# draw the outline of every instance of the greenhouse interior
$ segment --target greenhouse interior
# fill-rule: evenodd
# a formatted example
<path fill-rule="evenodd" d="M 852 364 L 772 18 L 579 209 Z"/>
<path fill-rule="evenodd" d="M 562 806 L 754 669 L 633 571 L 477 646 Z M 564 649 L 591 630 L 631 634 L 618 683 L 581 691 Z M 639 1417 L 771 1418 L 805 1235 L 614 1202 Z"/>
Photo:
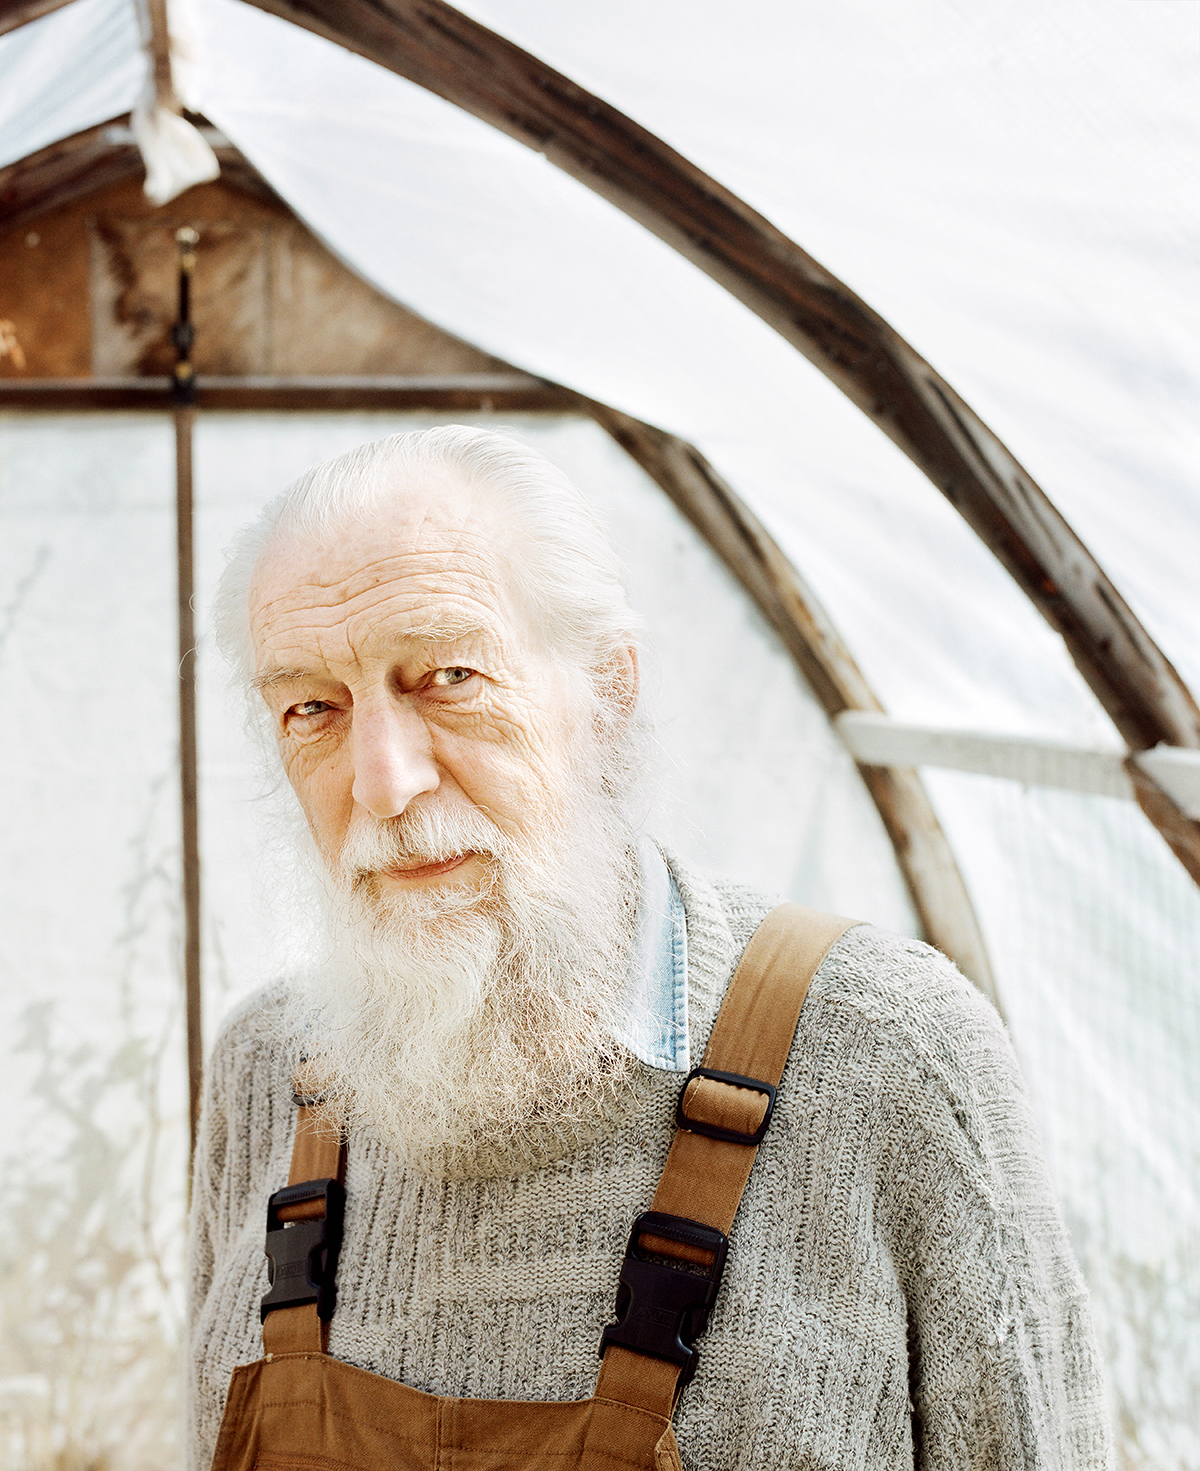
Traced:
<path fill-rule="evenodd" d="M 312 910 L 282 839 L 294 820 L 213 638 L 212 605 L 230 538 L 311 465 L 385 435 L 450 423 L 506 429 L 566 470 L 612 535 L 642 627 L 642 710 L 653 733 L 653 771 L 637 821 L 695 868 L 935 943 L 999 1008 L 1027 1081 L 1057 1197 L 1091 1298 L 1120 1468 L 1200 1468 L 1200 438 L 1196 310 L 1200 9 L 1194 0 L 849 0 L 839 5 L 614 0 L 587 8 L 527 0 L 337 5 L 331 0 L 2 0 L 0 23 L 0 664 L 14 717 L 4 723 L 3 1169 L 0 1182 L 0 1460 L 17 1471 L 170 1471 L 181 1466 L 188 1160 L 203 1061 L 230 1007 L 304 959 Z"/>

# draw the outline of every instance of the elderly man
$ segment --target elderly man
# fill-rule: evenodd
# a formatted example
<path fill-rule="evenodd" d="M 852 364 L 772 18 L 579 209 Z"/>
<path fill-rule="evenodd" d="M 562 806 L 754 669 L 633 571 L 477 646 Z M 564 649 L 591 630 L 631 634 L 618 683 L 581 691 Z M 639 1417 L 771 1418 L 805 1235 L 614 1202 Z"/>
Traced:
<path fill-rule="evenodd" d="M 211 1060 L 195 1178 L 192 1264 L 194 1462 L 226 1471 L 404 1468 L 922 1468 L 1103 1467 L 1110 1453 L 1085 1295 L 1052 1199 L 1022 1084 L 998 1018 L 944 958 L 922 944 L 771 903 L 751 891 L 703 879 L 630 830 L 624 808 L 638 769 L 636 631 L 612 551 L 580 496 L 551 465 L 506 436 L 453 427 L 379 441 L 309 472 L 240 542 L 222 588 L 222 639 L 248 675 L 329 879 L 329 945 L 309 970 L 252 997 L 226 1023 Z"/>

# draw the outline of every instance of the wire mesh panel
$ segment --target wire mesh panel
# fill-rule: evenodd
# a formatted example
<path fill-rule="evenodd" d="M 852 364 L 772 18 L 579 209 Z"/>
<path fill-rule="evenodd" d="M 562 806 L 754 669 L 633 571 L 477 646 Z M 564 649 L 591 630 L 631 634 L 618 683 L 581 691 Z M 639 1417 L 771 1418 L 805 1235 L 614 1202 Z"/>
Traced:
<path fill-rule="evenodd" d="M 1051 790 L 986 777 L 927 772 L 931 793 L 959 855 L 988 940 L 1010 1029 L 1030 1087 L 1073 1242 L 1088 1282 L 1110 1385 L 1122 1467 L 1188 1471 L 1200 1463 L 1200 1273 L 1200 1003 L 1200 893 L 1134 802 Z"/>

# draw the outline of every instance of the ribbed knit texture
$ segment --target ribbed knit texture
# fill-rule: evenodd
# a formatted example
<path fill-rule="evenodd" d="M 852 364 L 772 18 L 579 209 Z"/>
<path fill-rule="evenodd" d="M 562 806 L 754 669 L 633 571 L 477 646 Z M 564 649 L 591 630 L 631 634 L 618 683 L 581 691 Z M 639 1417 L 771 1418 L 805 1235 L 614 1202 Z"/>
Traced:
<path fill-rule="evenodd" d="M 675 1421 L 686 1471 L 747 1471 L 751 1468 L 936 1468 L 941 1471 L 1108 1467 L 1110 1439 L 1084 1287 L 1066 1241 L 1014 1056 L 996 1013 L 941 955 L 917 942 L 858 926 L 840 940 L 823 963 L 805 1005 L 775 1115 L 735 1223 L 723 1288 Z M 519 1154 L 491 1155 L 448 1177 L 413 1172 L 370 1136 L 349 1142 L 347 1219 L 330 1353 L 431 1393 L 489 1398 L 567 1400 L 590 1395 L 632 1218 L 648 1207 L 668 1150 L 679 1078 L 635 1063 L 629 1097 L 585 1137 L 542 1136 Z M 210 1062 L 194 1189 L 192 1238 L 194 1467 L 208 1468 L 231 1369 L 261 1356 L 258 1302 L 267 1285 L 263 1244 L 266 1198 L 287 1181 L 294 1120 L 287 1050 L 276 1040 L 282 985 L 255 995 L 227 1021 Z M 687 913 L 692 1049 L 697 1061 L 738 958 L 770 904 L 758 894 L 697 879 L 672 862 Z"/>

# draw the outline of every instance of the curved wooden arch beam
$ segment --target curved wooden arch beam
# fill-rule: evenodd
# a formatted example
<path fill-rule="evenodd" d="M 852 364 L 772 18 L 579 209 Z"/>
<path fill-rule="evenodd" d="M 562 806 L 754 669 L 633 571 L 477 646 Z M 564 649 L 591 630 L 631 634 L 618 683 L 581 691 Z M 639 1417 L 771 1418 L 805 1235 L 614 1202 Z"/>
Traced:
<path fill-rule="evenodd" d="M 0 232 L 25 224 L 47 211 L 145 173 L 144 162 L 131 133 L 131 114 L 124 114 L 53 143 L 26 157 L 0 168 Z M 205 132 L 218 158 L 225 181 L 266 200 L 278 201 L 278 197 L 243 155 L 201 117 L 195 123 Z"/>
<path fill-rule="evenodd" d="M 132 138 L 129 113 L 55 142 L 26 157 L 0 168 L 0 231 L 26 223 L 46 211 L 145 172 L 141 156 Z"/>
<path fill-rule="evenodd" d="M 848 709 L 880 711 L 881 706 L 816 596 L 763 525 L 692 444 L 593 400 L 579 399 L 579 403 L 657 483 L 742 584 L 781 639 L 830 719 Z M 885 825 L 926 938 L 950 957 L 999 1010 L 1000 1001 L 982 933 L 959 867 L 916 769 L 861 765 L 857 766 Z"/>
<path fill-rule="evenodd" d="M 35 20 L 64 6 L 70 0 L 0 0 L 0 35 Z"/>
<path fill-rule="evenodd" d="M 872 418 L 947 496 L 1066 642 L 1072 657 L 1129 746 L 1136 751 L 1161 743 L 1200 748 L 1200 710 L 1185 684 L 1045 493 L 960 397 L 880 316 L 776 227 L 648 131 L 512 43 L 439 0 L 246 0 L 259 8 L 300 25 L 430 90 L 529 146 L 606 198 L 698 265 L 798 348 Z M 1195 878 L 1200 883 L 1200 825 L 1184 817 L 1158 789 L 1142 806 Z"/>

